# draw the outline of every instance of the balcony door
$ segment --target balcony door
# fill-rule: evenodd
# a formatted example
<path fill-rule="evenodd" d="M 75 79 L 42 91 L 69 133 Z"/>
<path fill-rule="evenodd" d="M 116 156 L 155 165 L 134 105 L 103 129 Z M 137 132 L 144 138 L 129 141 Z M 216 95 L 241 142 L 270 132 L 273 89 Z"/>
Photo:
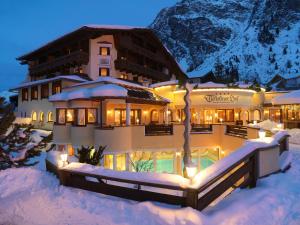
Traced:
<path fill-rule="evenodd" d="M 125 126 L 126 124 L 126 109 L 115 109 L 115 116 L 114 121 L 115 125 L 120 126 Z M 135 124 L 136 125 L 141 124 L 141 110 L 139 109 L 132 109 L 130 112 L 130 116 L 131 124 Z"/>

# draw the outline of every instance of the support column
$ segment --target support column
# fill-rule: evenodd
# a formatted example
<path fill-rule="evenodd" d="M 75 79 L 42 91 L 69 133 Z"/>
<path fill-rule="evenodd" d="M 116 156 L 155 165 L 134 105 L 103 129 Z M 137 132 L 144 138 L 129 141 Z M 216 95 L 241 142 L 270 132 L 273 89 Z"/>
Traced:
<path fill-rule="evenodd" d="M 104 100 L 100 100 L 100 103 L 98 109 L 98 124 L 101 128 L 103 124 L 102 107 L 102 101 Z"/>
<path fill-rule="evenodd" d="M 130 115 L 131 107 L 131 103 L 126 103 L 126 126 L 130 126 L 131 124 Z"/>
<path fill-rule="evenodd" d="M 168 124 L 169 122 L 168 109 L 168 105 L 166 105 L 165 108 L 165 123 Z"/>

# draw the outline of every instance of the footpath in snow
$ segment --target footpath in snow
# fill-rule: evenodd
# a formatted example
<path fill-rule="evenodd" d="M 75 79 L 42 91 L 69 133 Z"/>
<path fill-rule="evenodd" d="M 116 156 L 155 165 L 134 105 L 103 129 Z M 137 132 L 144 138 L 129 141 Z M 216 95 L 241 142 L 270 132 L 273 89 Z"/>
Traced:
<path fill-rule="evenodd" d="M 201 212 L 188 208 L 177 208 L 173 206 L 149 202 L 138 203 L 82 190 L 60 186 L 58 180 L 51 174 L 45 171 L 43 163 L 30 168 L 8 169 L 0 172 L 0 224 L 41 225 L 62 225 L 69 224 L 73 225 L 116 224 L 220 224 L 274 225 L 272 224 L 293 225 L 300 224 L 300 175 L 300 145 L 290 145 L 293 159 L 291 169 L 284 174 L 273 175 L 258 181 L 257 188 L 251 189 L 237 190 L 217 205 Z"/>

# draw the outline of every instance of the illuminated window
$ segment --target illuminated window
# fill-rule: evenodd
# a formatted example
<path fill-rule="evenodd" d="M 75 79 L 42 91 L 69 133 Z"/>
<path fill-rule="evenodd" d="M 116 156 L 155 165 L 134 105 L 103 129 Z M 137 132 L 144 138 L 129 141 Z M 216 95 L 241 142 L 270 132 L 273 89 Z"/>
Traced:
<path fill-rule="evenodd" d="M 31 90 L 31 100 L 37 100 L 38 98 L 38 87 L 36 86 L 34 87 L 32 87 Z"/>
<path fill-rule="evenodd" d="M 85 113 L 85 109 L 78 109 L 77 112 L 77 125 L 81 126 L 85 126 L 86 124 L 85 118 L 86 114 Z"/>
<path fill-rule="evenodd" d="M 148 152 L 142 151 L 144 152 L 138 151 L 130 154 L 130 160 L 132 163 L 132 171 L 141 172 L 154 172 L 154 165 L 153 158 L 153 154 L 152 152 Z"/>
<path fill-rule="evenodd" d="M 43 84 L 41 87 L 41 98 L 43 99 L 44 98 L 48 98 L 49 96 L 49 84 Z"/>
<path fill-rule="evenodd" d="M 165 173 L 173 173 L 174 171 L 174 152 L 160 152 L 156 154 L 156 172 Z"/>
<path fill-rule="evenodd" d="M 48 114 L 48 122 L 53 122 L 53 114 L 54 113 L 50 112 Z"/>
<path fill-rule="evenodd" d="M 154 123 L 158 123 L 159 118 L 158 117 L 158 111 L 156 110 L 152 110 L 151 113 L 151 122 Z"/>
<path fill-rule="evenodd" d="M 28 101 L 28 89 L 26 88 L 27 89 L 22 89 L 22 101 Z"/>
<path fill-rule="evenodd" d="M 53 95 L 61 92 L 61 81 L 56 81 L 58 82 L 53 82 L 52 85 L 52 93 Z"/>
<path fill-rule="evenodd" d="M 57 113 L 58 117 L 58 124 L 65 124 L 66 122 L 66 117 L 65 119 L 66 114 L 66 110 L 64 109 L 58 109 L 58 115 Z"/>
<path fill-rule="evenodd" d="M 107 169 L 113 169 L 113 155 L 104 155 L 104 167 Z"/>
<path fill-rule="evenodd" d="M 234 110 L 232 109 L 226 109 L 222 110 L 217 110 L 217 118 L 218 122 L 221 122 L 221 118 L 223 122 L 233 122 L 234 120 Z"/>
<path fill-rule="evenodd" d="M 97 110 L 95 109 L 89 109 L 87 110 L 88 114 L 88 123 L 96 123 L 97 114 Z"/>
<path fill-rule="evenodd" d="M 44 120 L 44 113 L 42 112 L 40 112 L 40 121 L 43 122 Z"/>
<path fill-rule="evenodd" d="M 72 109 L 67 109 L 66 120 L 68 122 L 73 122 L 74 120 L 74 110 Z"/>
<path fill-rule="evenodd" d="M 37 114 L 38 113 L 34 112 L 32 114 L 32 121 L 36 121 L 37 119 Z"/>
<path fill-rule="evenodd" d="M 119 154 L 115 155 L 116 159 L 116 170 L 121 170 L 119 171 L 126 170 L 126 155 L 124 154 Z"/>
<path fill-rule="evenodd" d="M 110 55 L 110 48 L 106 47 L 100 47 L 99 49 L 99 53 L 101 56 L 105 56 Z"/>
<path fill-rule="evenodd" d="M 128 80 L 128 75 L 126 74 L 121 74 L 120 77 L 121 79 L 125 79 Z"/>
<path fill-rule="evenodd" d="M 99 76 L 109 76 L 109 68 L 99 68 Z"/>
<path fill-rule="evenodd" d="M 256 121 L 262 120 L 261 119 L 260 111 L 259 110 L 255 110 L 254 113 L 253 119 Z"/>

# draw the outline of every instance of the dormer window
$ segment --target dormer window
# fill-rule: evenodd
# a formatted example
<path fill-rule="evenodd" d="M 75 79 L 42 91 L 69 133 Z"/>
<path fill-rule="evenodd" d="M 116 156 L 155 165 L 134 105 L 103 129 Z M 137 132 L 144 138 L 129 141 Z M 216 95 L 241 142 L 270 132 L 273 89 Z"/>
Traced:
<path fill-rule="evenodd" d="M 107 56 L 110 55 L 110 48 L 108 47 L 100 47 L 99 50 L 99 55 L 103 56 Z"/>
<path fill-rule="evenodd" d="M 22 89 L 22 101 L 28 101 L 28 89 L 26 88 L 24 89 Z"/>
<path fill-rule="evenodd" d="M 52 93 L 53 95 L 61 92 L 61 81 L 56 81 L 58 82 L 53 82 L 52 85 Z"/>
<path fill-rule="evenodd" d="M 37 100 L 38 98 L 38 88 L 39 87 L 35 86 L 31 88 L 31 100 Z"/>

